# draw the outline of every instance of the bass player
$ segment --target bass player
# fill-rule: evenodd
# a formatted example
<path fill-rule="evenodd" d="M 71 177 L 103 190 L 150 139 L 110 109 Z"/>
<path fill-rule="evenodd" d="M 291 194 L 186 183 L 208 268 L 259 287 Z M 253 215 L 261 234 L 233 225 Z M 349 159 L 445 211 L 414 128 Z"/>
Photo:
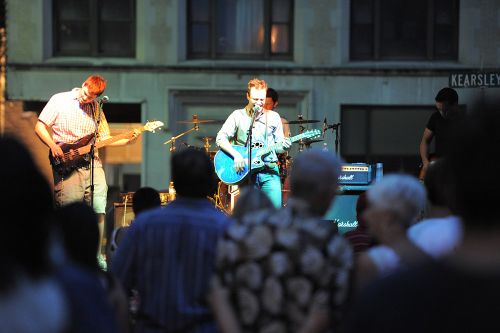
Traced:
<path fill-rule="evenodd" d="M 111 137 L 108 124 L 97 99 L 104 91 L 106 87 L 106 80 L 100 75 L 91 75 L 85 81 L 80 88 L 75 88 L 70 91 L 58 93 L 52 96 L 42 111 L 35 126 L 35 131 L 44 144 L 49 147 L 52 158 L 64 158 L 64 152 L 60 145 L 73 143 L 95 133 L 97 142 Z M 91 198 L 91 177 L 90 162 L 86 161 L 69 173 L 62 174 L 53 167 L 54 187 L 54 198 L 57 207 L 76 201 L 84 201 L 91 204 L 98 215 L 99 237 L 98 259 L 100 267 L 105 269 L 106 265 L 102 253 L 103 234 L 105 217 L 107 190 L 105 175 L 97 149 L 94 155 L 94 185 L 93 198 Z M 118 140 L 109 145 L 116 146 L 126 145 L 134 141 L 140 133 L 135 131 L 132 137 Z M 52 137 L 49 132 L 49 127 L 52 131 Z"/>

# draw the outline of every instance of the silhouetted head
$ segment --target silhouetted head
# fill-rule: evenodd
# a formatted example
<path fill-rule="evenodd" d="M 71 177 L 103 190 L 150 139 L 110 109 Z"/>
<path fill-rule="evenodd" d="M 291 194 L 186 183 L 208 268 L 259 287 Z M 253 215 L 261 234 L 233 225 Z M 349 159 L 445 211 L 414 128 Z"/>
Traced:
<path fill-rule="evenodd" d="M 5 136 L 0 138 L 0 154 L 3 160 L 0 164 L 0 173 L 2 177 L 0 193 L 0 207 L 2 214 L 2 228 L 0 235 L 0 289 L 7 287 L 15 280 L 17 273 L 22 272 L 32 277 L 42 276 L 49 270 L 48 251 L 50 230 L 51 226 L 50 219 L 53 212 L 53 201 L 51 187 L 35 163 L 26 147 L 17 140 L 11 137 Z"/>
<path fill-rule="evenodd" d="M 56 225 L 63 240 L 63 244 L 67 254 L 75 263 L 90 269 L 94 270 L 98 269 L 97 258 L 97 253 L 99 238 L 98 221 L 97 216 L 91 207 L 83 202 L 73 202 L 58 209 L 55 214 L 56 218 Z"/>
<path fill-rule="evenodd" d="M 328 209 L 338 190 L 338 179 L 340 172 L 340 161 L 333 153 L 314 149 L 310 149 L 300 154 L 294 160 L 291 170 L 290 180 L 291 194 L 293 198 L 298 198 L 308 203 L 312 213 L 318 216 L 323 216 Z"/>
<path fill-rule="evenodd" d="M 214 166 L 206 153 L 197 149 L 189 148 L 177 152 L 172 155 L 171 164 L 172 180 L 173 180 L 176 193 L 180 196 L 196 198 L 202 198 L 214 193 L 216 188 L 217 180 L 214 170 Z"/>
<path fill-rule="evenodd" d="M 471 111 L 466 117 L 454 133 L 451 146 L 445 161 L 446 172 L 450 175 L 450 193 L 452 210 L 463 218 L 466 228 L 477 228 L 500 227 L 498 212 L 496 208 L 498 204 L 498 190 L 500 186 L 500 160 L 497 156 L 500 156 L 500 99 L 490 101 L 481 102 L 471 106 Z"/>
<path fill-rule="evenodd" d="M 240 194 L 236 203 L 234 209 L 232 213 L 232 217 L 237 220 L 242 218 L 246 214 L 254 212 L 258 210 L 267 209 L 274 209 L 274 205 L 267 195 L 263 191 L 252 186 L 247 186 L 240 189 Z"/>
<path fill-rule="evenodd" d="M 142 187 L 136 191 L 133 195 L 132 203 L 133 211 L 136 216 L 143 211 L 158 207 L 161 205 L 161 200 L 159 192 L 155 189 L 150 187 Z"/>

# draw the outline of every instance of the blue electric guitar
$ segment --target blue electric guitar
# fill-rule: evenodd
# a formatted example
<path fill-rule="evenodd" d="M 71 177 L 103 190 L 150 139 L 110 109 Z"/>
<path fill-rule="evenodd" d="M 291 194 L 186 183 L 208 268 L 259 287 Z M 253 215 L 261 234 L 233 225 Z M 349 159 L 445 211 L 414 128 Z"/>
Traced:
<path fill-rule="evenodd" d="M 249 147 L 233 145 L 232 147 L 238 152 L 240 153 L 245 161 L 244 169 L 237 172 L 234 167 L 233 157 L 222 150 L 219 150 L 214 157 L 214 164 L 216 173 L 222 182 L 229 185 L 235 185 L 241 183 L 246 178 L 249 173 L 249 167 L 248 163 L 249 155 Z M 260 142 L 253 143 L 253 146 L 251 156 L 252 160 L 251 163 L 251 171 L 254 172 L 261 170 L 265 165 L 263 158 L 276 149 L 278 145 L 273 145 L 266 147 Z M 304 139 L 310 139 L 318 137 L 321 135 L 321 130 L 317 129 L 310 130 L 290 138 L 291 143 Z"/>

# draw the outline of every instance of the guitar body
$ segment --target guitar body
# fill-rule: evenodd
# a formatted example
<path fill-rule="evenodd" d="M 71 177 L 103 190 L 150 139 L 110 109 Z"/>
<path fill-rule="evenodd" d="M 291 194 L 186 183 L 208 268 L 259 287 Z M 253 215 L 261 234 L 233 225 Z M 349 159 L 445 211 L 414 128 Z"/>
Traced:
<path fill-rule="evenodd" d="M 65 157 L 53 157 L 51 152 L 49 149 L 49 159 L 52 166 L 55 171 L 62 176 L 67 176 L 77 169 L 82 167 L 86 167 L 90 165 L 90 159 L 89 154 L 80 154 L 77 149 L 83 147 L 90 143 L 93 138 L 93 133 L 84 137 L 73 143 L 61 143 L 59 144 L 64 154 L 65 152 Z"/>
<path fill-rule="evenodd" d="M 88 166 L 90 163 L 90 158 L 89 154 L 91 150 L 91 144 L 94 134 L 92 133 L 71 144 L 63 143 L 59 144 L 64 154 L 64 157 L 53 157 L 49 150 L 49 159 L 54 171 L 64 177 L 69 175 L 75 170 L 79 168 Z M 119 140 L 126 138 L 130 139 L 138 132 L 148 131 L 153 132 L 158 128 L 164 125 L 162 121 L 148 121 L 142 128 L 138 128 L 128 132 L 118 135 L 117 135 L 96 143 L 94 148 L 97 149 L 111 144 Z"/>
<path fill-rule="evenodd" d="M 234 165 L 234 161 L 233 157 L 222 150 L 219 150 L 216 154 L 214 158 L 214 164 L 216 173 L 221 181 L 226 184 L 231 185 L 235 185 L 240 183 L 247 177 L 249 173 L 248 158 L 248 153 L 249 151 L 247 147 L 234 145 L 232 147 L 238 152 L 242 155 L 245 161 L 245 166 L 243 170 L 236 172 Z M 252 167 L 252 171 L 256 171 L 253 165 Z M 254 153 L 252 150 L 252 156 Z M 262 168 L 264 166 L 262 162 Z"/>
<path fill-rule="evenodd" d="M 232 145 L 232 147 L 238 152 L 239 152 L 245 161 L 245 165 L 244 169 L 237 173 L 234 167 L 234 161 L 233 157 L 222 150 L 219 150 L 214 157 L 214 161 L 215 171 L 220 180 L 224 183 L 230 185 L 236 185 L 242 182 L 249 174 L 248 157 L 249 159 L 249 151 L 248 147 Z M 261 142 L 255 142 L 252 149 L 251 171 L 256 172 L 264 168 L 265 164 L 263 158 L 277 147 L 265 147 Z M 312 138 L 317 137 L 321 134 L 321 130 L 310 130 L 293 137 L 289 138 L 292 143 L 302 139 Z"/>

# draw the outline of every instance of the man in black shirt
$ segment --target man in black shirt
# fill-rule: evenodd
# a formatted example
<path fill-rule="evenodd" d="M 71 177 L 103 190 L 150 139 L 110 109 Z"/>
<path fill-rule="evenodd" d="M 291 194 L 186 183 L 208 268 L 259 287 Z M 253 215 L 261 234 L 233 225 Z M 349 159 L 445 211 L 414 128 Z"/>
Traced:
<path fill-rule="evenodd" d="M 454 89 L 446 87 L 439 91 L 435 98 L 437 110 L 430 116 L 422 137 L 420 145 L 420 154 L 422 161 L 422 167 L 419 178 L 423 179 L 430 162 L 435 158 L 439 158 L 446 154 L 449 147 L 450 134 L 454 125 L 461 115 L 458 105 L 458 94 Z M 433 139 L 435 139 L 435 150 L 433 154 L 429 154 L 429 146 Z"/>

